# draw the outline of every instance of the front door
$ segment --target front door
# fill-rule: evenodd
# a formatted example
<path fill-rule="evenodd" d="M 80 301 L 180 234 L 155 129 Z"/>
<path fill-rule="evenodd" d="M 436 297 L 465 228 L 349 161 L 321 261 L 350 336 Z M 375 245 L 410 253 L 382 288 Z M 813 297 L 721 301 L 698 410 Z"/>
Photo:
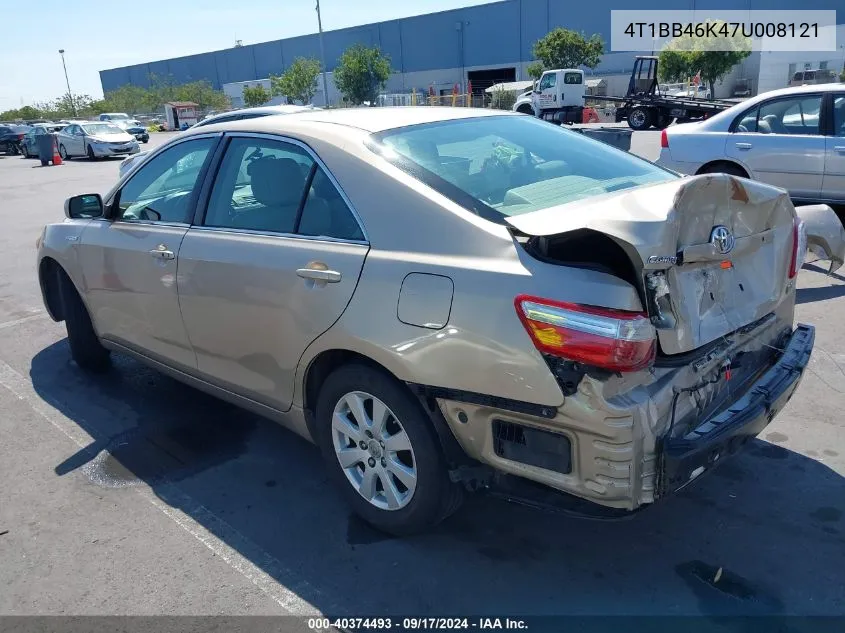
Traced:
<path fill-rule="evenodd" d="M 204 379 L 278 410 L 287 410 L 291 406 L 296 368 L 305 348 L 341 316 L 354 292 L 368 248 L 362 229 L 331 179 L 304 147 L 294 142 L 266 136 L 233 136 L 217 173 L 204 217 L 189 229 L 181 246 L 178 282 L 182 315 Z"/>
<path fill-rule="evenodd" d="M 535 111 L 539 116 L 542 110 L 557 108 L 557 71 L 549 71 L 542 75 L 537 87 L 537 91 L 535 94 Z"/>
<path fill-rule="evenodd" d="M 832 121 L 833 125 L 832 134 L 826 138 L 825 172 L 822 189 L 822 198 L 845 202 L 845 93 L 834 93 L 832 100 Z"/>
<path fill-rule="evenodd" d="M 824 173 L 825 139 L 820 130 L 820 121 L 822 94 L 776 98 L 765 102 L 745 115 L 732 134 L 727 137 L 725 154 L 743 164 L 749 170 L 751 178 L 786 189 L 793 198 L 813 200 L 819 198 Z"/>
<path fill-rule="evenodd" d="M 179 273 L 179 250 L 195 207 L 196 191 L 204 167 L 219 139 L 218 135 L 187 140 L 170 147 L 139 168 L 108 203 L 108 219 L 91 222 L 81 236 L 80 258 L 89 310 L 99 335 L 161 361 L 193 370 L 196 364 L 182 321 L 177 294 L 177 277 Z"/>

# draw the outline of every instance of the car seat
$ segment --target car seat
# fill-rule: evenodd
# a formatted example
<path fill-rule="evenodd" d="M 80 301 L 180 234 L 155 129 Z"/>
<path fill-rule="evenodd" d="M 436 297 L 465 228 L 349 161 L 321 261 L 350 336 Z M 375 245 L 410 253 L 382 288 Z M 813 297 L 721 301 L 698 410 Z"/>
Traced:
<path fill-rule="evenodd" d="M 234 220 L 234 227 L 241 228 L 287 233 L 293 232 L 297 212 L 303 191 L 304 183 L 300 168 L 294 160 L 286 158 L 263 157 L 251 163 L 250 170 L 252 195 L 262 207 L 240 213 Z"/>

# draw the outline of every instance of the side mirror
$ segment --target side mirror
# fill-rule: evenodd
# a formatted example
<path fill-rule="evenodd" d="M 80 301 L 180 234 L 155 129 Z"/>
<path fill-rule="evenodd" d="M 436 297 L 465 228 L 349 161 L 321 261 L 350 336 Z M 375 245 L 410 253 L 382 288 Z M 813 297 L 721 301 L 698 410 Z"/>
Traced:
<path fill-rule="evenodd" d="M 102 198 L 100 194 L 84 194 L 70 197 L 66 200 L 64 206 L 65 216 L 71 219 L 90 219 L 103 217 L 104 213 L 104 207 Z"/>

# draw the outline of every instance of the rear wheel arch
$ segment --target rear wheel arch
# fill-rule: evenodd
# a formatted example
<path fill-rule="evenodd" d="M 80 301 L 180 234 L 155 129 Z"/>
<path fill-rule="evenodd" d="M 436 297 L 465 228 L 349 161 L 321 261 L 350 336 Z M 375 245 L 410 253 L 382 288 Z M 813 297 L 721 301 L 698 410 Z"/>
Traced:
<path fill-rule="evenodd" d="M 344 366 L 355 364 L 367 366 L 395 381 L 403 387 L 411 397 L 416 400 L 431 422 L 431 426 L 450 468 L 465 463 L 469 460 L 455 438 L 434 398 L 427 396 L 424 389 L 416 385 L 411 385 L 399 378 L 385 366 L 362 353 L 345 349 L 331 349 L 321 352 L 311 360 L 305 373 L 303 388 L 303 408 L 308 429 L 312 438 L 316 441 L 317 437 L 316 413 L 317 403 L 322 386 L 330 374 Z"/>
<path fill-rule="evenodd" d="M 711 173 L 727 173 L 749 179 L 751 178 L 749 173 L 742 165 L 730 160 L 721 159 L 719 160 L 711 161 L 703 165 L 696 173 L 696 175 Z"/>

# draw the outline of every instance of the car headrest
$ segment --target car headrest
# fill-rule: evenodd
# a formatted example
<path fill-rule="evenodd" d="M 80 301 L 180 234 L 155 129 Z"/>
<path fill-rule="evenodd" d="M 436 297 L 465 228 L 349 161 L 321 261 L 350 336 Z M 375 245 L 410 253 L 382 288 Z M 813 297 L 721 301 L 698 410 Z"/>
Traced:
<path fill-rule="evenodd" d="M 759 119 L 757 126 L 757 132 L 765 134 L 769 134 L 774 133 L 769 123 L 764 119 Z"/>
<path fill-rule="evenodd" d="M 253 162 L 250 169 L 252 194 L 261 205 L 270 206 L 298 205 L 302 194 L 304 183 L 300 168 L 294 160 L 286 158 L 263 157 Z"/>

